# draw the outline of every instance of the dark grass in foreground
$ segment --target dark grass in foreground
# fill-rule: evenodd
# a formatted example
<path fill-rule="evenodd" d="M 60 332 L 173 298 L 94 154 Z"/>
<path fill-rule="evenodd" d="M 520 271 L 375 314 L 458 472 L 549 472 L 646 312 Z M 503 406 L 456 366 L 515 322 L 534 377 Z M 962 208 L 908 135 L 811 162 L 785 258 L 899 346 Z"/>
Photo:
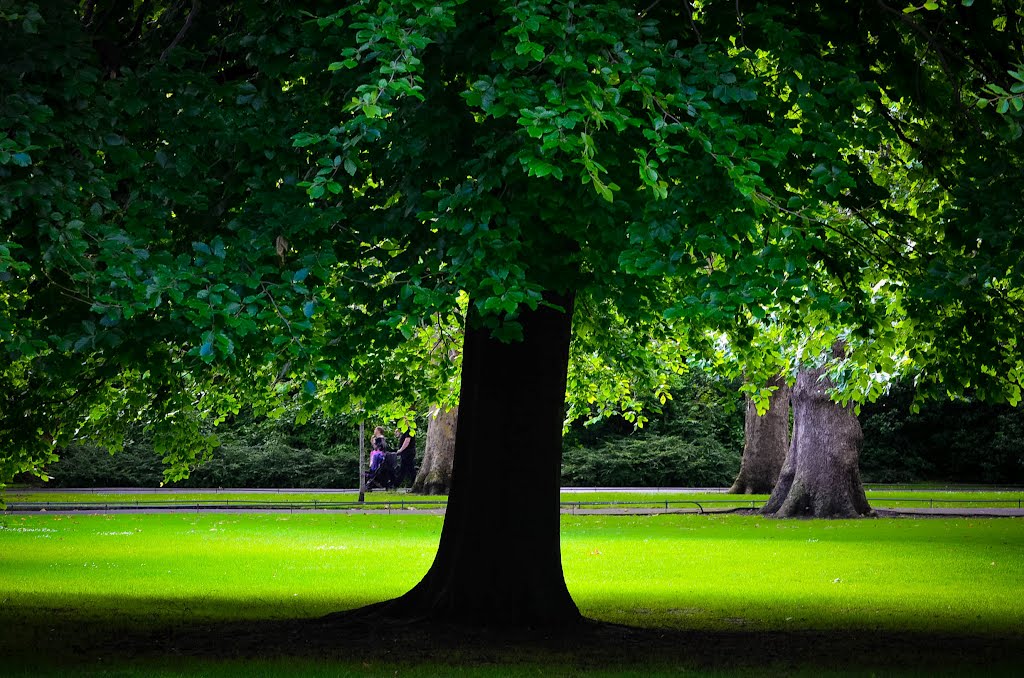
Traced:
<path fill-rule="evenodd" d="M 591 618 L 632 625 L 592 624 L 568 633 L 510 633 L 352 619 L 315 621 L 321 615 L 397 595 L 415 583 L 429 564 L 442 520 L 437 516 L 7 516 L 0 536 L 0 675 L 78 675 L 111 666 L 139 675 L 394 675 L 570 675 L 574 672 L 675 674 L 681 669 L 725 675 L 802 673 L 1012 675 L 1020 668 L 1024 649 L 1024 520 L 967 519 L 823 521 L 773 521 L 741 516 L 563 517 L 563 549 L 567 582 L 583 612 Z"/>
<path fill-rule="evenodd" d="M 91 645 L 77 645 L 73 628 L 53 628 L 64 654 L 30 661 L 23 656 L 6 663 L 0 675 L 233 675 L 325 676 L 342 675 L 471 675 L 475 676 L 580 675 L 716 675 L 729 676 L 774 675 L 1018 675 L 1024 643 L 1020 635 L 945 634 L 855 631 L 702 632 L 635 628 L 591 621 L 574 630 L 519 632 L 422 623 L 404 625 L 337 619 L 328 622 L 314 620 L 230 623 L 110 632 Z"/>

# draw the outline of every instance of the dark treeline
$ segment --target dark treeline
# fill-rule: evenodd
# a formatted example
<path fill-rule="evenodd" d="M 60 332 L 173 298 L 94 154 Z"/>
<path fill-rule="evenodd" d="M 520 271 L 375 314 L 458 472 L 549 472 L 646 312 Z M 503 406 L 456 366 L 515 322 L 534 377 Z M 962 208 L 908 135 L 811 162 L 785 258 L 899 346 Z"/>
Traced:
<path fill-rule="evenodd" d="M 866 482 L 891 483 L 926 481 L 1018 485 L 1024 484 L 1024 408 L 980 403 L 966 400 L 934 402 L 923 405 L 919 413 L 909 414 L 913 394 L 909 388 L 896 388 L 886 397 L 863 407 L 861 417 L 864 436 L 864 448 L 860 462 L 862 476 Z"/>
<path fill-rule="evenodd" d="M 729 486 L 738 471 L 743 444 L 743 403 L 731 385 L 721 385 L 696 374 L 677 379 L 671 399 L 639 431 L 624 420 L 613 418 L 589 427 L 574 423 L 566 434 L 563 462 L 563 484 L 574 486 Z M 938 482 L 1024 485 L 1024 409 L 964 401 L 927 403 L 917 414 L 910 414 L 911 390 L 897 387 L 890 395 L 863 408 L 860 418 L 865 436 L 860 468 L 865 482 L 888 483 Z M 189 478 L 173 483 L 174 487 L 351 488 L 358 483 L 358 423 L 351 419 L 317 416 L 300 426 L 292 419 L 256 419 L 245 413 L 215 429 L 222 443 L 210 459 L 193 470 Z M 60 460 L 49 468 L 52 486 L 158 486 L 163 479 L 163 464 L 143 435 L 139 435 L 114 456 L 95 446 L 80 443 L 62 451 Z M 427 422 L 420 422 L 420 435 L 425 435 Z"/>

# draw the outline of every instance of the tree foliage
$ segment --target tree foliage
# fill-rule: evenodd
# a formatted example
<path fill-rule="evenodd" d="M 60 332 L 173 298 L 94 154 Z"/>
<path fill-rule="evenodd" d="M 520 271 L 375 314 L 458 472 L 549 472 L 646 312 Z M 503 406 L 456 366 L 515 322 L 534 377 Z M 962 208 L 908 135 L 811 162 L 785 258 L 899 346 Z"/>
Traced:
<path fill-rule="evenodd" d="M 545 292 L 576 293 L 578 375 L 574 411 L 629 411 L 637 388 L 658 387 L 688 354 L 714 354 L 716 333 L 725 333 L 744 364 L 778 369 L 756 338 L 767 321 L 831 344 L 820 328 L 844 328 L 854 357 L 882 371 L 905 358 L 916 363 L 921 387 L 1015 401 L 1020 395 L 1021 230 L 1020 75 L 1021 11 L 1014 2 L 928 3 L 913 13 L 883 2 L 646 3 L 530 0 L 515 2 L 394 0 L 338 6 L 310 0 L 279 6 L 252 1 L 217 5 L 168 1 L 115 4 L 0 4 L 5 64 L 0 76 L 0 181 L 3 185 L 0 306 L 3 478 L 41 466 L 57 444 L 88 435 L 115 445 L 131 423 L 150 427 L 157 447 L 180 476 L 217 443 L 197 422 L 237 411 L 243 401 L 272 412 L 296 395 L 309 411 L 399 411 L 402 400 L 450 400 L 453 349 L 467 307 L 502 340 L 519 338 L 518 312 L 545 304 Z"/>

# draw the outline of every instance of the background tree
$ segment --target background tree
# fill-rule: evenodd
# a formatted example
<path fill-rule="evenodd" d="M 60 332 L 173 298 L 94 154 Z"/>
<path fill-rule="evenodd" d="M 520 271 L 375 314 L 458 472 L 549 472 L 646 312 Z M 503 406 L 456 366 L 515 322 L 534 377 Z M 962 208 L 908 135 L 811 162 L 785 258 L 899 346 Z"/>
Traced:
<path fill-rule="evenodd" d="M 778 479 L 789 448 L 790 410 L 790 388 L 784 377 L 780 376 L 768 383 L 768 387 L 774 389 L 770 398 L 767 410 L 761 413 L 749 395 L 745 396 L 744 444 L 740 472 L 728 491 L 732 493 L 766 494 L 771 492 Z"/>
<path fill-rule="evenodd" d="M 777 482 L 761 513 L 774 517 L 824 517 L 847 518 L 866 515 L 871 512 L 860 477 L 858 464 L 863 435 L 852 403 L 841 404 L 834 402 L 829 390 L 833 386 L 824 367 L 800 369 L 792 394 L 794 416 L 793 439 Z M 835 357 L 842 357 L 843 347 L 838 343 L 833 351 Z"/>
<path fill-rule="evenodd" d="M 423 456 L 416 478 L 411 490 L 411 492 L 432 495 L 438 494 L 447 495 L 451 490 L 452 470 L 455 445 L 458 407 L 448 410 L 439 407 L 430 413 Z"/>

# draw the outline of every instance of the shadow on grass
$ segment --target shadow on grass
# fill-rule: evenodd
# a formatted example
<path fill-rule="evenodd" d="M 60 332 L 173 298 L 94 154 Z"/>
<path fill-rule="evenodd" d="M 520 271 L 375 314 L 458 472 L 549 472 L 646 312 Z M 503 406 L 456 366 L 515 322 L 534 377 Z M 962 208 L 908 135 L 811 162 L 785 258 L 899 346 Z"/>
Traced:
<path fill-rule="evenodd" d="M 175 620 L 61 614 L 37 610 L 17 622 L 5 613 L 6 638 L 0 641 L 1 675 L 63 674 L 124 664 L 162 666 L 185 659 L 201 667 L 264 662 L 314 666 L 417 668 L 497 669 L 497 675 L 536 673 L 537 666 L 561 672 L 558 667 L 572 667 L 574 673 L 651 673 L 682 671 L 723 673 L 844 674 L 864 673 L 930 675 L 1017 675 L 1024 652 L 1024 636 L 1017 631 L 998 634 L 971 631 L 934 633 L 854 630 L 808 631 L 689 631 L 636 628 L 590 621 L 573 628 L 531 630 L 469 627 L 432 622 L 399 623 L 356 613 L 313 619 L 192 623 L 180 617 Z"/>

